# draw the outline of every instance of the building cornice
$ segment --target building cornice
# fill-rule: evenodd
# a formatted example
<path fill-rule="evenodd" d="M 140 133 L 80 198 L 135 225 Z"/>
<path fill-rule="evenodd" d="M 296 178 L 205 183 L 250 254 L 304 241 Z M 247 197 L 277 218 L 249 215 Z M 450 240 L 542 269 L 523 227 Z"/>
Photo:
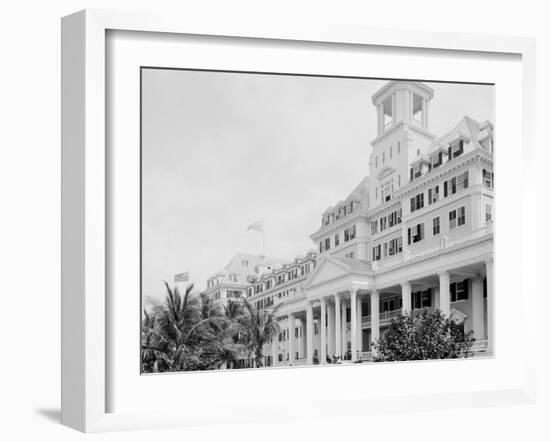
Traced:
<path fill-rule="evenodd" d="M 313 241 L 317 241 L 319 237 L 334 233 L 336 230 L 340 230 L 345 227 L 350 226 L 362 218 L 366 221 L 367 213 L 361 209 L 356 212 L 354 212 L 351 216 L 342 218 L 332 223 L 327 226 L 323 226 L 315 232 L 310 235 L 310 237 Z"/>
<path fill-rule="evenodd" d="M 375 271 L 375 285 L 376 283 L 376 276 L 402 269 L 403 268 L 412 266 L 430 260 L 473 247 L 493 242 L 493 233 L 489 233 L 477 238 L 464 241 L 446 248 L 443 248 L 433 252 L 406 260 L 391 268 L 386 269 L 382 268 Z"/>
<path fill-rule="evenodd" d="M 375 139 L 370 142 L 373 146 L 394 133 L 403 128 L 406 132 L 410 131 L 415 132 L 420 135 L 425 137 L 432 141 L 436 139 L 436 136 L 424 129 L 403 121 L 401 120 L 379 135 Z M 406 136 L 409 136 L 408 132 Z"/>
<path fill-rule="evenodd" d="M 475 149 L 475 150 L 452 160 L 447 162 L 442 166 L 432 170 L 423 176 L 414 180 L 403 187 L 394 192 L 396 199 L 417 191 L 421 188 L 429 185 L 439 180 L 443 177 L 450 174 L 468 164 L 478 161 L 483 161 L 492 164 L 492 154 L 489 153 L 482 149 Z"/>

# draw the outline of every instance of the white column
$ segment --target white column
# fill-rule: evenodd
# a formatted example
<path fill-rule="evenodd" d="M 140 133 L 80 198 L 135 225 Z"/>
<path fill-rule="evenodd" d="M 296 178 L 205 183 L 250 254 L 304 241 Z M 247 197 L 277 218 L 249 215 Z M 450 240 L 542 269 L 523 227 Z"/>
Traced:
<path fill-rule="evenodd" d="M 311 301 L 308 301 L 306 309 L 306 325 L 307 329 L 306 336 L 307 349 L 306 353 L 307 359 L 307 364 L 312 365 L 313 363 L 313 334 L 314 336 L 313 327 L 313 321 L 314 323 L 313 314 L 313 305 Z"/>
<path fill-rule="evenodd" d="M 487 293 L 487 334 L 488 346 L 487 351 L 491 354 L 494 350 L 494 307 L 493 284 L 494 284 L 493 277 L 493 259 L 491 259 L 486 261 L 485 265 L 486 265 Z"/>
<path fill-rule="evenodd" d="M 335 335 L 334 337 L 335 330 L 334 321 L 335 323 L 334 308 L 334 304 L 329 303 L 327 307 L 328 313 L 328 319 L 327 323 L 328 333 L 328 356 L 333 357 L 335 350 Z"/>
<path fill-rule="evenodd" d="M 342 341 L 341 334 L 341 314 L 340 295 L 336 293 L 335 298 L 335 353 L 341 357 L 342 353 L 342 349 L 341 347 Z"/>
<path fill-rule="evenodd" d="M 475 339 L 479 341 L 484 339 L 484 310 L 483 287 L 483 281 L 482 277 L 478 275 L 472 279 L 472 327 L 474 334 Z"/>
<path fill-rule="evenodd" d="M 327 339 L 326 332 L 327 334 L 326 325 L 326 299 L 321 297 L 320 330 L 320 364 L 326 364 L 327 354 Z"/>
<path fill-rule="evenodd" d="M 379 295 L 378 291 L 374 290 L 370 293 L 371 311 L 371 339 L 374 344 L 378 340 L 380 336 L 379 317 Z"/>
<path fill-rule="evenodd" d="M 288 345 L 289 363 L 291 366 L 294 362 L 294 348 L 295 318 L 294 313 L 289 313 L 288 318 L 289 338 Z"/>
<path fill-rule="evenodd" d="M 350 295 L 350 306 L 351 310 L 350 315 L 350 323 L 351 355 L 351 359 L 354 363 L 357 359 L 357 350 L 358 352 L 357 343 L 357 295 L 356 290 L 352 289 Z"/>
<path fill-rule="evenodd" d="M 438 273 L 439 277 L 439 308 L 442 313 L 446 316 L 450 316 L 450 274 L 446 271 L 442 271 Z"/>
<path fill-rule="evenodd" d="M 278 333 L 273 336 L 272 347 L 272 365 L 274 368 L 277 364 L 278 360 Z"/>
<path fill-rule="evenodd" d="M 408 282 L 404 282 L 401 284 L 402 292 L 402 312 L 404 316 L 412 311 L 411 304 L 411 284 L 407 281 Z"/>
<path fill-rule="evenodd" d="M 347 319 L 346 315 L 347 311 L 347 301 L 343 299 L 341 307 L 341 353 L 342 357 L 347 351 L 347 324 L 346 319 Z"/>
<path fill-rule="evenodd" d="M 306 319 L 301 319 L 300 321 L 301 327 L 300 327 L 302 332 L 300 340 L 300 357 L 302 358 L 306 358 L 307 352 L 307 345 L 308 325 L 306 324 L 307 316 L 307 306 L 306 309 Z"/>
<path fill-rule="evenodd" d="M 360 295 L 357 291 L 357 304 L 356 308 L 357 314 L 357 348 L 359 352 L 363 352 L 362 326 L 362 300 Z"/>

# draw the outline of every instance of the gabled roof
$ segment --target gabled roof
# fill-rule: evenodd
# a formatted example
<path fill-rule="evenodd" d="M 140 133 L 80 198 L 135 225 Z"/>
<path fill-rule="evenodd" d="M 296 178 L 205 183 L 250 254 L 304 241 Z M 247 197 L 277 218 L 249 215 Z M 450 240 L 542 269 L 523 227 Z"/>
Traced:
<path fill-rule="evenodd" d="M 336 257 L 331 255 L 324 255 L 316 267 L 313 272 L 311 272 L 304 284 L 304 288 L 315 286 L 329 281 L 334 280 L 351 275 L 362 275 L 366 277 L 370 277 L 374 275 L 374 273 L 368 261 L 340 257 Z"/>
<path fill-rule="evenodd" d="M 433 155 L 446 146 L 461 138 L 468 142 L 472 142 L 475 148 L 481 148 L 480 141 L 492 135 L 492 124 L 487 121 L 480 123 L 468 116 L 464 116 L 453 129 L 442 136 L 433 140 L 428 151 L 429 155 Z"/>
<path fill-rule="evenodd" d="M 259 266 L 268 268 L 279 268 L 290 261 L 283 259 L 244 253 L 241 252 L 234 255 L 227 265 L 221 270 L 212 275 L 209 279 L 215 279 L 219 281 L 219 283 L 248 285 L 250 277 L 256 277 L 260 276 L 257 270 Z M 242 265 L 246 261 L 248 265 Z"/>

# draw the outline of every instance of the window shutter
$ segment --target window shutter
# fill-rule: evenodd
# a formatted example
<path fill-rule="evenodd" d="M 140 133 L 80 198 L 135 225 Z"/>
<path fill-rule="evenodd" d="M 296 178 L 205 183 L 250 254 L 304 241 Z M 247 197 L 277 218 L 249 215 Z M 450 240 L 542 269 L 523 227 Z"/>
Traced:
<path fill-rule="evenodd" d="M 410 181 L 414 180 L 413 179 L 413 168 L 410 168 Z"/>
<path fill-rule="evenodd" d="M 444 197 L 447 197 L 448 195 L 448 181 L 445 181 L 444 184 Z"/>

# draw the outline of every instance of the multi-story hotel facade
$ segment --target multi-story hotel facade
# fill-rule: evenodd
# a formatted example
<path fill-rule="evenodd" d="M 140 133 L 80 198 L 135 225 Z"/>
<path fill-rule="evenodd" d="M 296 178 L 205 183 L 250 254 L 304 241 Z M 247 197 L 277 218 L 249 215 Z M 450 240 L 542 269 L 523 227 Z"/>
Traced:
<path fill-rule="evenodd" d="M 345 199 L 326 209 L 321 216 L 321 227 L 310 236 L 317 250 L 277 268 L 258 274 L 244 290 L 249 300 L 262 309 L 278 304 L 276 311 L 280 328 L 278 336 L 264 348 L 265 363 L 270 366 L 327 363 L 343 360 L 357 361 L 372 359 L 373 346 L 394 317 L 400 313 L 439 309 L 445 315 L 464 321 L 466 331 L 473 331 L 476 351 L 492 354 L 494 345 L 493 326 L 493 126 L 489 121 L 479 122 L 466 116 L 445 134 L 437 136 L 429 131 L 429 112 L 434 90 L 419 82 L 391 81 L 373 95 L 372 102 L 377 111 L 377 136 L 371 141 L 372 149 L 368 166 L 369 173 Z"/>

